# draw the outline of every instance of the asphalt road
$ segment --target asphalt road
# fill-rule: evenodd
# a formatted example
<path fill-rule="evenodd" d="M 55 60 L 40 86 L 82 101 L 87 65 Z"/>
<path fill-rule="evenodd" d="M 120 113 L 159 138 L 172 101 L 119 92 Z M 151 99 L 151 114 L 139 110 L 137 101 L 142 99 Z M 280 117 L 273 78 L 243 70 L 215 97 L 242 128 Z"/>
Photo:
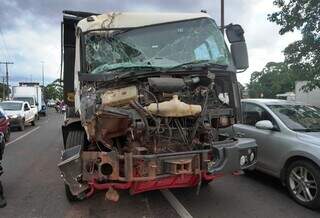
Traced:
<path fill-rule="evenodd" d="M 11 142 L 7 144 L 4 162 L 5 172 L 1 178 L 8 204 L 6 208 L 0 209 L 0 218 L 21 217 L 25 218 L 34 217 L 112 217 L 178 217 L 182 210 L 190 216 L 203 218 L 210 217 L 239 217 L 278 218 L 282 217 L 299 218 L 320 217 L 320 212 L 307 209 L 298 205 L 290 199 L 286 191 L 277 180 L 262 174 L 234 176 L 226 176 L 215 181 L 208 186 L 201 189 L 200 194 L 196 196 L 196 189 L 177 189 L 167 193 L 171 194 L 171 198 L 159 191 L 154 191 L 133 196 L 129 195 L 127 191 L 120 191 L 120 201 L 116 203 L 104 200 L 105 192 L 100 192 L 89 199 L 78 203 L 69 203 L 65 198 L 63 185 L 57 167 L 62 147 L 62 140 L 60 128 L 63 119 L 62 115 L 51 111 L 47 117 L 43 117 L 37 122 L 35 127 L 28 127 L 22 132 L 12 132 Z"/>

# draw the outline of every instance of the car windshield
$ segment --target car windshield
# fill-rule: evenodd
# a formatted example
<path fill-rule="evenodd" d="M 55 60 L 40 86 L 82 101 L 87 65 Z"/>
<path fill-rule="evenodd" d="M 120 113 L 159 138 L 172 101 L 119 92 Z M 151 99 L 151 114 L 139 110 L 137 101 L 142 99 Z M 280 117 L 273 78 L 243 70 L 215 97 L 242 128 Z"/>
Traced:
<path fill-rule="evenodd" d="M 22 103 L 10 102 L 2 102 L 1 101 L 0 106 L 3 110 L 12 110 L 14 111 L 21 110 L 22 106 Z"/>
<path fill-rule="evenodd" d="M 34 99 L 31 97 L 14 97 L 13 100 L 22 101 L 27 102 L 31 105 L 34 105 Z"/>
<path fill-rule="evenodd" d="M 295 131 L 320 131 L 320 109 L 316 107 L 304 105 L 291 105 L 287 104 L 289 105 L 268 105 L 268 106 L 284 123 L 287 127 Z"/>
<path fill-rule="evenodd" d="M 197 64 L 206 62 L 224 66 L 232 64 L 229 52 L 225 44 L 222 34 L 213 20 L 205 18 L 200 19 L 156 25 L 138 28 L 122 30 L 96 30 L 88 32 L 84 35 L 85 51 L 86 67 L 87 72 L 94 74 L 104 73 L 111 70 L 120 69 L 137 68 L 152 69 L 152 67 L 163 68 L 171 68 L 183 65 L 189 63 L 193 63 Z"/>

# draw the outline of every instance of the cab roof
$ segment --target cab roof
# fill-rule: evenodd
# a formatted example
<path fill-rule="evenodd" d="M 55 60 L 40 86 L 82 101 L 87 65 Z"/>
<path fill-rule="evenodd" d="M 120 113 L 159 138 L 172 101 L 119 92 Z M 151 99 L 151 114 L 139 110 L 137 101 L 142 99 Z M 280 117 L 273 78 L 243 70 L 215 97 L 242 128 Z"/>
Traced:
<path fill-rule="evenodd" d="M 145 26 L 178 21 L 189 20 L 200 18 L 211 18 L 207 13 L 157 13 L 159 12 L 153 13 L 148 13 L 126 12 L 111 12 L 98 15 L 94 15 L 79 21 L 78 26 L 83 32 L 96 29 L 113 28 L 132 28 Z"/>
<path fill-rule="evenodd" d="M 28 103 L 24 101 L 13 100 L 9 100 L 7 101 L 3 101 L 0 103 L 4 102 L 2 103 Z"/>

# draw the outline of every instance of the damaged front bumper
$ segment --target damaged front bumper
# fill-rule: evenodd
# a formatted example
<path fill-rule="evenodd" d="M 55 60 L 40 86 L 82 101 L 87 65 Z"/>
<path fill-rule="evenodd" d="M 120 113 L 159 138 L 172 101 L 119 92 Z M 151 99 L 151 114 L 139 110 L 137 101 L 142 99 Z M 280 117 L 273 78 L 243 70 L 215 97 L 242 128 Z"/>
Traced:
<path fill-rule="evenodd" d="M 254 139 L 241 138 L 232 140 L 224 141 L 211 145 L 211 149 L 169 153 L 145 155 L 141 154 L 126 153 L 122 155 L 114 151 L 108 152 L 84 151 L 80 145 L 63 151 L 62 156 L 62 160 L 58 165 L 61 172 L 61 176 L 69 187 L 72 194 L 82 198 L 87 197 L 94 193 L 94 190 L 111 189 L 130 189 L 130 193 L 133 194 L 151 190 L 167 188 L 189 187 L 199 185 L 204 180 L 208 181 L 232 172 L 253 167 L 256 162 L 257 147 Z"/>

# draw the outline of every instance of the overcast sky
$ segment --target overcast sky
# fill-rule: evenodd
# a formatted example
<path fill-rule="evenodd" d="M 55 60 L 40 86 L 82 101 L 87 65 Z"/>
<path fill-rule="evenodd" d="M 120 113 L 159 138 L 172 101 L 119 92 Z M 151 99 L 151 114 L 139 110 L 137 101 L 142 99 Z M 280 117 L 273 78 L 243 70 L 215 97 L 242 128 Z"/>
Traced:
<path fill-rule="evenodd" d="M 62 16 L 62 9 L 79 10 L 95 12 L 118 11 L 129 11 L 150 12 L 154 11 L 165 12 L 198 12 L 202 9 L 206 9 L 219 25 L 220 21 L 220 0 L 141 0 L 135 1 L 123 0 L 21 0 L 1 0 L 0 9 L 0 61 L 8 60 L 15 63 L 9 66 L 10 74 L 10 82 L 15 83 L 19 81 L 41 81 L 41 61 L 44 61 L 46 83 L 50 82 L 59 77 L 60 65 L 60 24 Z M 267 20 L 267 15 L 278 9 L 272 5 L 273 0 L 225 0 L 225 23 L 238 23 L 243 26 L 248 47 L 250 68 L 246 72 L 237 75 L 239 80 L 243 84 L 248 82 L 253 71 L 260 71 L 268 61 L 282 61 L 283 57 L 282 50 L 290 43 L 300 38 L 299 33 L 291 33 L 281 36 L 278 33 L 279 27 Z M 0 76 L 4 75 L 5 70 L 4 66 L 0 66 Z"/>

